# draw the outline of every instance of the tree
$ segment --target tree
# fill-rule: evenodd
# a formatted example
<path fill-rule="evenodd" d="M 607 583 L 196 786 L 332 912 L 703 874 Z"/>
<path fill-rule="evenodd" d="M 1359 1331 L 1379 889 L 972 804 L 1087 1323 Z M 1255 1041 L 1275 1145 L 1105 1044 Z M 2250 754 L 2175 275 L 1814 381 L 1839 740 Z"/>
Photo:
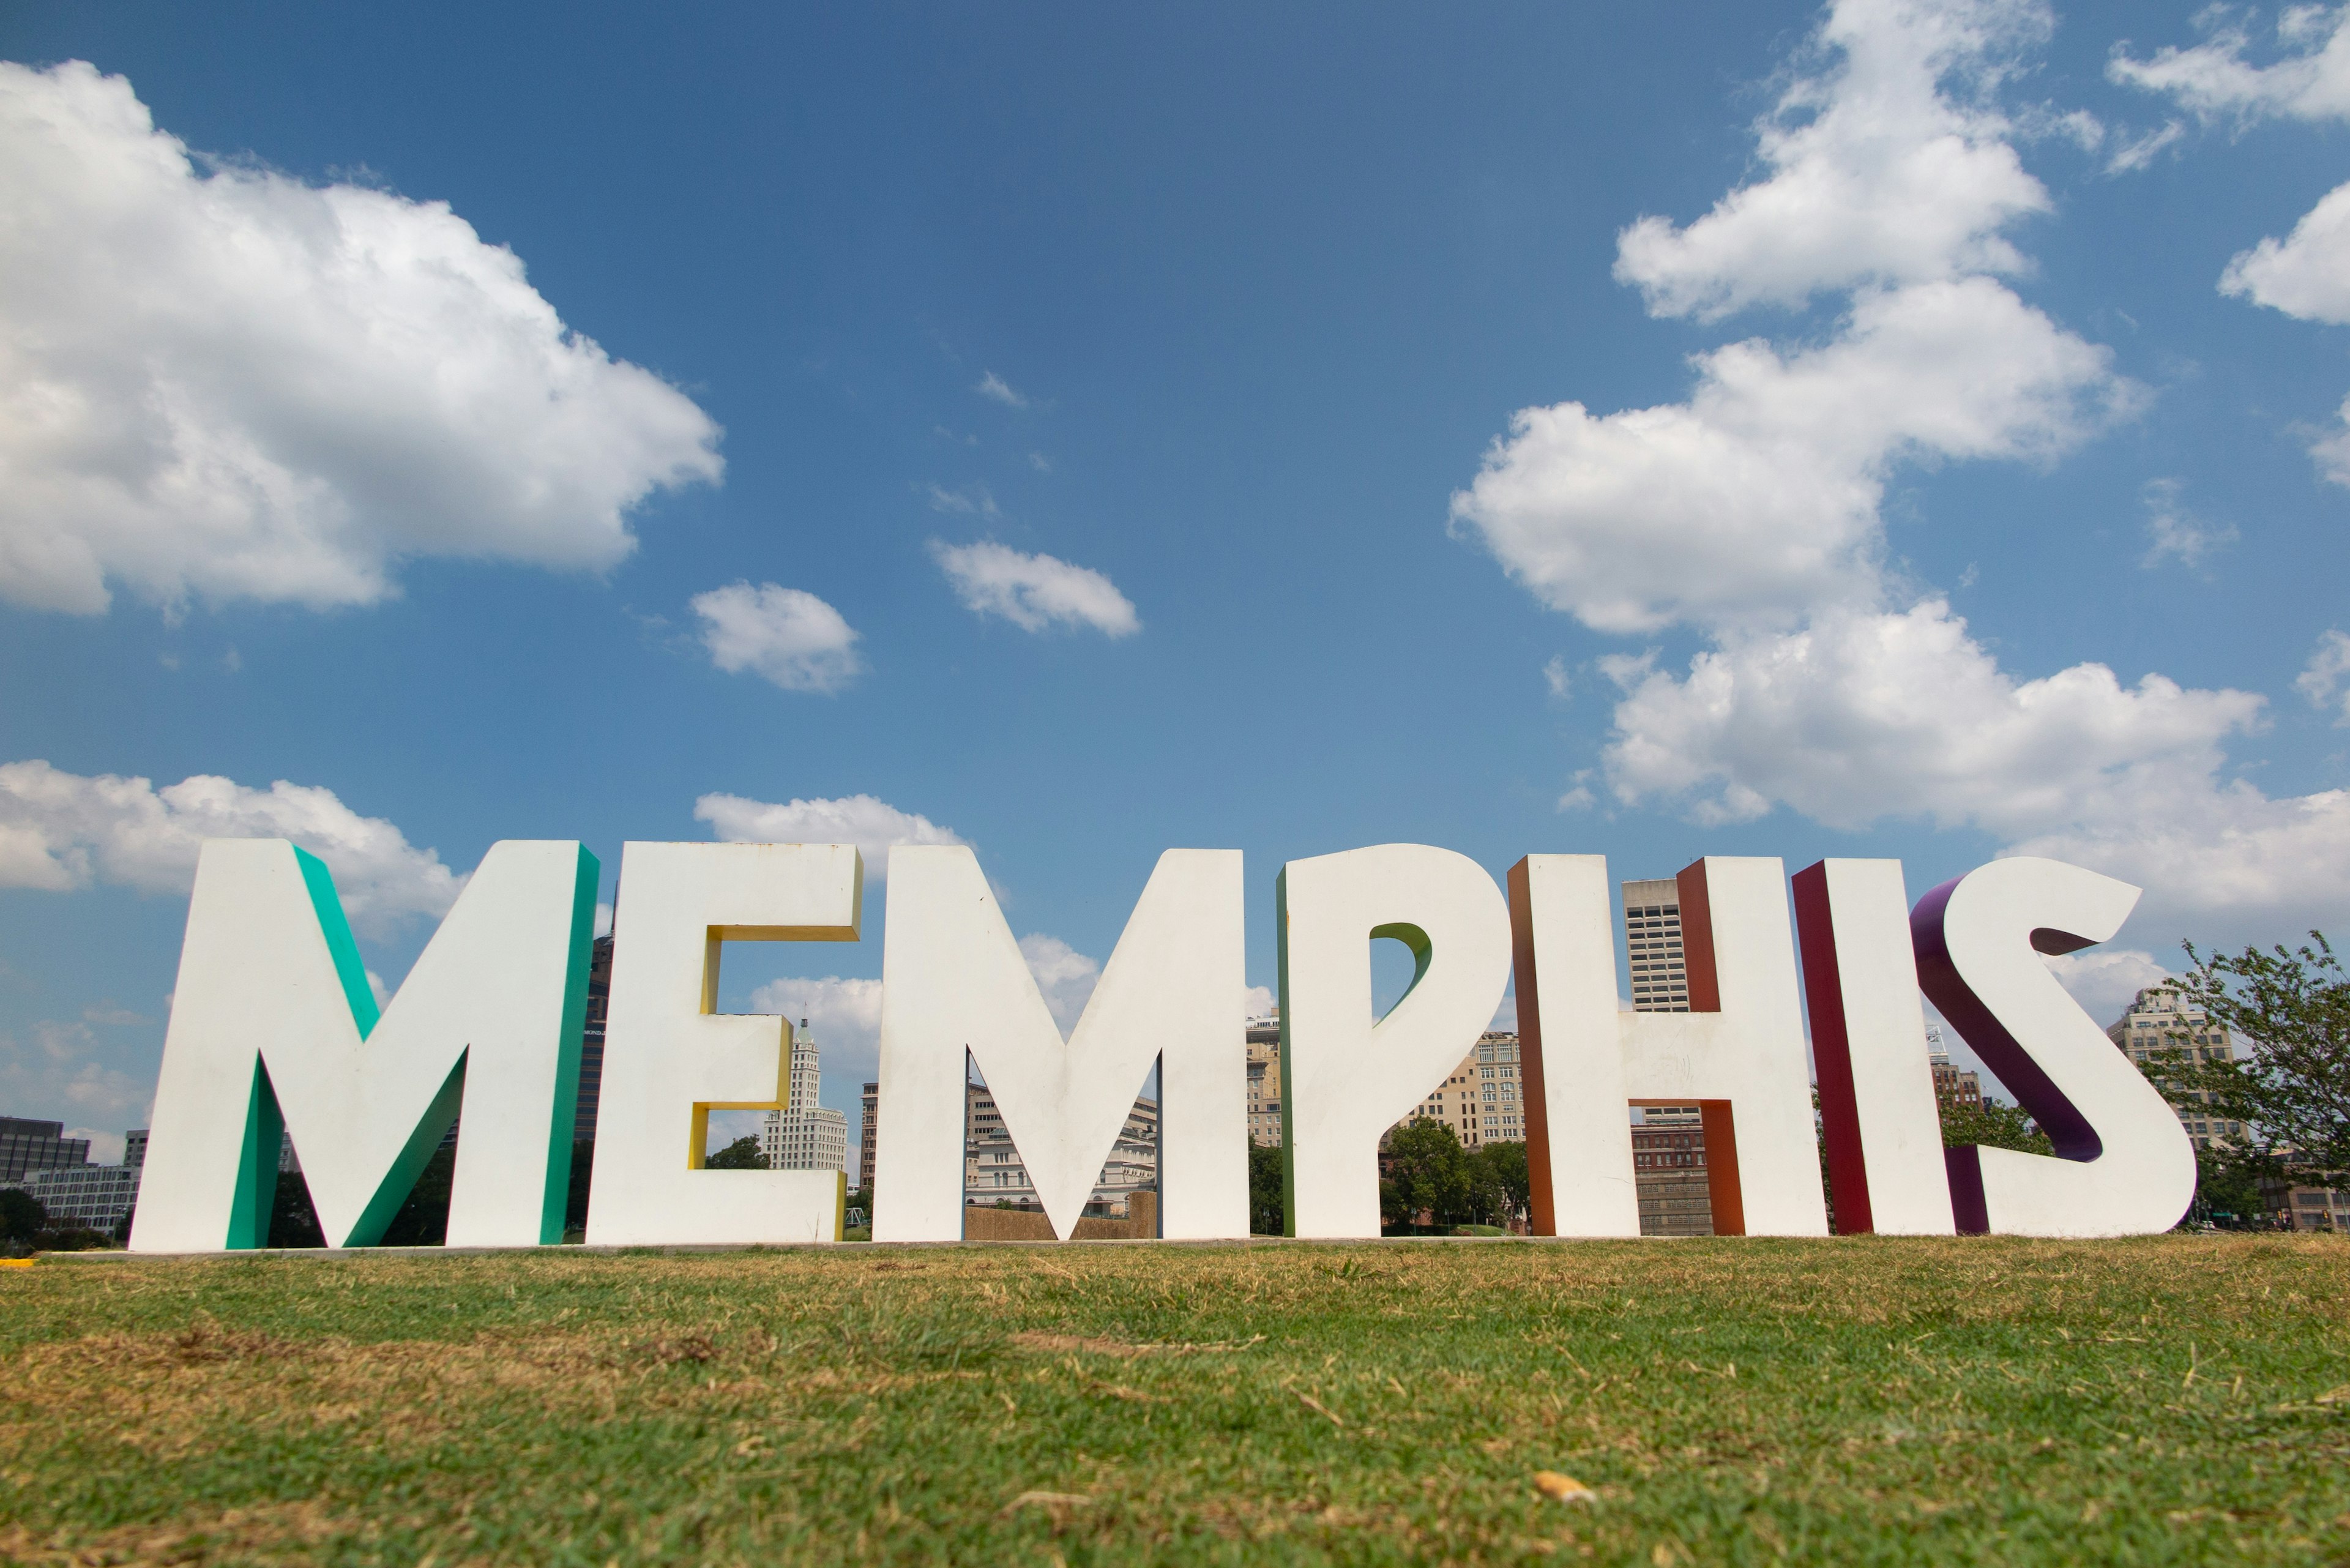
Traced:
<path fill-rule="evenodd" d="M 2148 1075 L 2172 1099 L 2202 1099 L 2209 1115 L 2240 1122 L 2246 1127 L 2245 1156 L 2310 1184 L 2332 1187 L 2350 1183 L 2350 978 L 2324 935 L 2313 929 L 2310 945 L 2206 956 L 2184 943 L 2194 967 L 2176 982 L 2182 1003 L 2252 1045 L 2249 1056 L 2236 1061 L 2217 1060 L 2180 1031 L 2147 1064 Z"/>
<path fill-rule="evenodd" d="M 1438 1228 L 1476 1221 L 1475 1184 L 1470 1158 L 1449 1126 L 1426 1117 L 1419 1117 L 1390 1134 L 1388 1144 L 1389 1176 L 1382 1185 L 1383 1221 L 1392 1230 L 1418 1224 L 1418 1216 L 1425 1212 Z"/>
<path fill-rule="evenodd" d="M 1251 1141 L 1248 1156 L 1250 1227 L 1251 1234 L 1279 1235 L 1285 1233 L 1284 1154 L 1281 1147 L 1262 1145 Z"/>
<path fill-rule="evenodd" d="M 282 1172 L 277 1179 L 267 1241 L 271 1248 L 322 1248 L 328 1245 L 305 1179 L 299 1172 Z"/>
<path fill-rule="evenodd" d="M 1977 1106 L 1942 1101 L 1939 1109 L 1944 1147 L 1974 1145 L 2054 1156 L 2054 1145 L 2021 1106 L 1986 1098 Z"/>
<path fill-rule="evenodd" d="M 1515 1220 L 1530 1219 L 1531 1181 L 1526 1146 L 1523 1141 L 1502 1141 L 1483 1145 L 1473 1157 L 1481 1174 L 1478 1187 L 1480 1219 L 1488 1223 L 1505 1225 Z"/>
<path fill-rule="evenodd" d="M 746 1136 L 734 1140 L 724 1148 L 706 1158 L 705 1169 L 764 1170 L 769 1168 L 756 1136 Z"/>
<path fill-rule="evenodd" d="M 17 1189 L 0 1189 L 0 1241 L 14 1242 L 27 1242 L 47 1227 L 47 1218 L 45 1208 L 28 1193 Z"/>

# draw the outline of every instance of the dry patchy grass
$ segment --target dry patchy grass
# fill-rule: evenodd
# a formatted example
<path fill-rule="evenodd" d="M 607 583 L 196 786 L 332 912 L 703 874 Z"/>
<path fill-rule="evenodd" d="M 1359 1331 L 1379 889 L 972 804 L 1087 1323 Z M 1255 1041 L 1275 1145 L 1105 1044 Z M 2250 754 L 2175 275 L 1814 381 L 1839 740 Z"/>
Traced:
<path fill-rule="evenodd" d="M 2350 1243 L 2331 1238 L 2172 1238 L 2111 1243 L 1899 1241 L 953 1248 L 57 1262 L 0 1278 L 0 1558 L 30 1563 L 1188 1562 L 2350 1562 Z"/>

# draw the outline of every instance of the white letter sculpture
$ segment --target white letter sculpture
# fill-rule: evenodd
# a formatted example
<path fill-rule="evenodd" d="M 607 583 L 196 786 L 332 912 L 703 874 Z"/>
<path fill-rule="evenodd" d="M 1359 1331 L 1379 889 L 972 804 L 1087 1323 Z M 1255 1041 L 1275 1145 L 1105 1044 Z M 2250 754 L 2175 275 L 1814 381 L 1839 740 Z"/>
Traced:
<path fill-rule="evenodd" d="M 598 876 L 598 861 L 576 842 L 502 842 L 493 846 L 387 1011 L 379 1011 L 327 867 L 285 839 L 206 840 L 200 854 L 130 1247 L 140 1251 L 213 1251 L 266 1246 L 283 1134 L 289 1133 L 328 1244 L 365 1246 L 379 1239 L 462 1107 L 467 1119 L 453 1168 L 446 1240 L 449 1245 L 515 1246 L 560 1241 L 567 1189 L 579 1044 Z"/>
<path fill-rule="evenodd" d="M 1057 1236 L 1070 1236 L 1155 1060 L 1160 1072 L 1160 1235 L 1169 1238 L 1245 1237 L 1248 1232 L 1243 898 L 1240 851 L 1170 849 L 1161 856 L 1071 1036 L 1065 1042 L 971 851 L 964 846 L 900 846 L 891 850 L 876 1146 L 876 1241 L 960 1240 L 963 1227 L 966 1051 L 985 1079 Z"/>
<path fill-rule="evenodd" d="M 1617 1012 L 1615 957 L 1603 857 L 1528 857 L 1512 875 L 1518 939 L 1517 1002 L 1528 1104 L 1532 1200 L 1537 1234 L 1596 1236 L 1638 1234 L 1626 1103 L 1700 1105 L 1716 1234 L 1826 1235 L 1783 868 L 1778 859 L 1707 857 L 1678 877 L 1690 1012 Z M 1612 1070 L 1602 1044 L 1613 1037 L 1619 1053 Z"/>
<path fill-rule="evenodd" d="M 1830 859 L 1816 863 L 1794 877 L 1794 900 L 1835 1226 L 1839 1233 L 1952 1234 L 1956 1228 L 1941 1146 L 1939 1114 L 1928 1050 L 1900 862 L 1890 859 Z"/>
<path fill-rule="evenodd" d="M 1918 970 L 1926 995 L 2052 1138 L 2056 1158 L 1971 1145 L 1948 1150 L 1949 1181 L 1960 1231 L 2079 1237 L 2161 1232 L 2175 1225 L 2189 1207 L 2198 1176 L 2192 1146 L 2178 1116 L 2158 1092 L 2071 998 L 2037 954 L 2062 954 L 2106 940 L 2118 929 L 2139 898 L 2137 888 L 2062 862 L 2021 856 L 1993 862 L 1928 892 L 1910 917 Z"/>
<path fill-rule="evenodd" d="M 634 843 L 624 846 L 621 903 L 618 911 L 588 1239 L 591 1244 L 769 1243 L 839 1240 L 846 1199 L 845 1174 L 837 1170 L 710 1171 L 702 1167 L 712 1110 L 785 1108 L 788 1102 L 789 1023 L 770 1015 L 716 1015 L 722 948 L 726 941 L 855 941 L 860 934 L 862 858 L 851 845 Z"/>
<path fill-rule="evenodd" d="M 1510 976 L 1511 936 L 1508 909 L 1492 877 L 1472 859 L 1448 850 L 1416 845 L 1386 845 L 1287 863 L 1276 882 L 1282 1002 L 1282 1096 L 1287 1231 L 1297 1237 L 1377 1237 L 1381 1232 L 1377 1164 L 1379 1139 L 1469 1053 L 1496 1011 Z M 1415 977 L 1402 998 L 1383 1018 L 1372 1019 L 1369 943 L 1380 936 L 1399 939 L 1415 954 Z"/>

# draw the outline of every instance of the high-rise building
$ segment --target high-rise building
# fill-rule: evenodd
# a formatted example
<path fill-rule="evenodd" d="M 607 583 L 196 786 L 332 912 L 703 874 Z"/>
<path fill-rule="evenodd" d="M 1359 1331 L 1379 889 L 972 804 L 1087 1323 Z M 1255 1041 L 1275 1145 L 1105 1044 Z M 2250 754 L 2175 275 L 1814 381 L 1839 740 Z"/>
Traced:
<path fill-rule="evenodd" d="M 134 1167 L 143 1167 L 149 1136 L 149 1129 L 141 1128 L 126 1132 L 126 1147 L 123 1165 Z"/>
<path fill-rule="evenodd" d="M 14 1183 L 34 1171 L 87 1165 L 88 1140 L 65 1137 L 62 1122 L 0 1116 L 0 1181 Z"/>
<path fill-rule="evenodd" d="M 847 1133 L 846 1114 L 819 1105 L 820 1068 L 818 1051 L 805 1018 L 792 1036 L 786 1106 L 767 1114 L 761 1135 L 761 1147 L 770 1169 L 847 1171 Z"/>
<path fill-rule="evenodd" d="M 1463 1146 L 1473 1148 L 1492 1142 L 1523 1142 L 1527 1137 L 1519 1037 L 1513 1032 L 1484 1032 L 1458 1065 L 1430 1092 L 1403 1126 L 1411 1120 L 1430 1119 L 1450 1127 Z"/>
<path fill-rule="evenodd" d="M 1641 1106 L 1632 1131 L 1636 1194 L 1642 1235 L 1707 1236 L 1714 1232 L 1701 1108 L 1696 1106 Z"/>
<path fill-rule="evenodd" d="M 862 1085 L 862 1114 L 858 1178 L 858 1186 L 870 1193 L 875 1180 L 875 1154 L 877 1142 L 879 1084 L 868 1081 Z"/>
<path fill-rule="evenodd" d="M 1689 1012 L 1690 1006 L 1678 883 L 1674 878 L 1627 880 L 1621 884 L 1627 929 L 1628 966 L 1633 1009 L 1638 1012 Z"/>
<path fill-rule="evenodd" d="M 1278 1147 L 1284 1141 L 1281 1089 L 1280 1026 L 1277 1008 L 1273 1014 L 1245 1021 L 1248 1130 L 1253 1144 Z"/>
<path fill-rule="evenodd" d="M 135 1202 L 143 1167 L 81 1164 L 47 1168 L 29 1172 L 16 1184 L 41 1204 L 51 1230 L 86 1229 L 114 1236 Z"/>
<path fill-rule="evenodd" d="M 1938 1105 L 1946 1109 L 1970 1108 L 1979 1109 L 1982 1103 L 1979 1075 L 1974 1072 L 1958 1068 L 1951 1062 L 1941 1025 L 1929 1025 L 1925 1032 L 1929 1055 Z"/>
<path fill-rule="evenodd" d="M 989 1089 L 974 1083 L 966 1086 L 965 1201 L 967 1206 L 1009 1206 L 1041 1210 L 1042 1204 Z M 1128 1218 L 1129 1198 L 1138 1191 L 1157 1191 L 1159 1112 L 1158 1101 L 1138 1096 L 1083 1212 L 1089 1217 Z"/>
<path fill-rule="evenodd" d="M 2204 1010 L 2189 1005 L 2175 988 L 2161 985 L 2142 989 L 2121 1018 L 2108 1027 L 2107 1035 L 2142 1071 L 2160 1053 L 2176 1050 L 2195 1064 L 2234 1061 L 2235 1052 L 2226 1030 L 2212 1023 Z M 2210 1109 L 2209 1092 L 2196 1091 L 2171 1096 L 2172 1106 L 2198 1150 L 2208 1149 L 2218 1142 L 2242 1138 L 2242 1123 L 2219 1118 Z"/>
<path fill-rule="evenodd" d="M 593 1142 L 597 1125 L 613 951 L 613 938 L 608 935 L 595 940 L 592 952 L 580 1054 L 573 1138 L 575 1142 Z"/>

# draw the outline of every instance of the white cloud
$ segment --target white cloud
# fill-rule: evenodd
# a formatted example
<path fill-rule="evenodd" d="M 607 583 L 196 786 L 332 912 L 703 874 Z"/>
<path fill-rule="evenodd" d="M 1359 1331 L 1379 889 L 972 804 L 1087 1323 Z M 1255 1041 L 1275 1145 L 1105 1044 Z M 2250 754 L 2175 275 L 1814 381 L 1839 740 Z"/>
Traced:
<path fill-rule="evenodd" d="M 2171 558 L 2190 568 L 2199 567 L 2207 556 L 2235 542 L 2238 536 L 2233 525 L 2212 525 L 2194 516 L 2181 503 L 2182 482 L 2169 477 L 2148 482 L 2141 491 L 2148 514 L 2149 547 L 2140 565 L 2150 569 Z"/>
<path fill-rule="evenodd" d="M 332 873 L 347 913 L 361 929 L 388 930 L 413 915 L 444 915 L 463 885 L 431 849 L 418 849 L 388 820 L 358 815 L 328 789 L 277 781 L 267 791 L 246 788 L 224 778 L 200 774 L 158 790 L 146 777 L 82 776 L 57 770 L 42 760 L 0 764 L 0 886 L 64 891 L 103 882 L 156 893 L 183 893 L 192 887 L 200 843 L 207 837 L 285 837 L 320 857 Z"/>
<path fill-rule="evenodd" d="M 2223 294 L 2243 296 L 2297 318 L 2338 325 L 2350 323 L 2350 182 L 2334 189 L 2300 220 L 2287 239 L 2265 238 L 2230 261 L 2219 286 Z"/>
<path fill-rule="evenodd" d="M 2210 6 L 2199 18 L 2217 24 L 2205 43 L 2189 47 L 2164 47 L 2147 61 L 2129 57 L 2126 45 L 2117 46 L 2107 69 L 2112 80 L 2168 96 L 2206 122 L 2229 117 L 2244 122 L 2272 116 L 2313 120 L 2350 116 L 2350 8 L 2300 4 L 2282 8 L 2276 30 L 2282 57 L 2263 67 L 2245 58 L 2253 40 L 2242 27 L 2229 22 L 2223 7 Z"/>
<path fill-rule="evenodd" d="M 777 1014 L 796 1022 L 805 1019 L 817 1046 L 822 1068 L 832 1083 L 862 1083 L 872 1079 L 878 1069 L 878 1044 L 881 1009 L 881 983 L 879 980 L 834 977 L 819 979 L 782 978 L 754 989 L 750 1005 L 754 1012 Z M 852 1140 L 858 1136 L 852 1124 Z"/>
<path fill-rule="evenodd" d="M 1097 960 L 1078 952 L 1057 938 L 1037 932 L 1020 938 L 1019 948 L 1054 1018 L 1066 1034 L 1074 1029 L 1100 977 L 1100 966 Z"/>
<path fill-rule="evenodd" d="M 1269 1018 L 1274 1015 L 1278 1002 L 1277 994 L 1272 988 L 1259 985 L 1246 987 L 1243 994 L 1243 1019 L 1249 1020 Z"/>
<path fill-rule="evenodd" d="M 980 395 L 1015 410 L 1024 410 L 1029 407 L 1030 399 L 1016 390 L 993 371 L 988 370 L 972 389 Z"/>
<path fill-rule="evenodd" d="M 2138 793 L 2147 772 L 2207 774 L 2218 765 L 2217 742 L 2256 722 L 2262 700 L 2247 692 L 2188 691 L 2156 674 L 2127 689 L 2103 665 L 2083 664 L 2039 680 L 2020 682 L 2005 672 L 1941 601 L 1929 600 L 1900 614 L 1831 610 L 1799 633 L 1734 639 L 1696 657 L 1686 678 L 1648 670 L 1627 685 L 1606 757 L 1609 781 L 1619 801 L 1698 793 L 1693 813 L 1708 823 L 1750 819 L 1782 803 L 1831 826 L 1859 829 L 1885 817 L 1925 817 L 1942 826 L 1977 826 L 2001 835 L 2033 831 L 2103 799 Z"/>
<path fill-rule="evenodd" d="M 1049 458 L 1040 452 L 1032 452 L 1028 455 L 1028 461 L 1032 469 L 1040 473 L 1048 474 L 1054 472 L 1054 465 Z"/>
<path fill-rule="evenodd" d="M 141 1079 L 92 1058 L 100 1046 L 85 1024 L 46 1021 L 35 1023 L 29 1044 L 0 1033 L 0 1099 L 16 1114 L 78 1124 L 67 1136 L 93 1137 L 93 1153 L 103 1161 L 109 1149 L 119 1161 L 121 1140 L 117 1130 L 146 1125 L 153 1089 L 152 1076 Z"/>
<path fill-rule="evenodd" d="M 698 797 L 694 817 L 712 825 L 714 836 L 723 841 L 762 843 L 836 843 L 855 845 L 862 853 L 868 879 L 886 878 L 889 849 L 895 845 L 961 845 L 968 841 L 921 815 L 902 812 L 868 794 L 833 799 L 798 799 L 775 804 L 714 792 Z"/>
<path fill-rule="evenodd" d="M 615 908 L 612 903 L 599 900 L 596 907 L 594 920 L 594 935 L 599 939 L 611 933 Z"/>
<path fill-rule="evenodd" d="M 1572 689 L 1571 678 L 1563 655 L 1554 655 L 1544 665 L 1542 671 L 1547 690 L 1554 699 L 1564 701 L 1570 699 Z"/>
<path fill-rule="evenodd" d="M 933 510 L 955 514 L 993 517 L 1000 515 L 999 508 L 987 486 L 981 483 L 974 483 L 958 490 L 949 490 L 935 483 L 920 487 Z"/>
<path fill-rule="evenodd" d="M 1814 45 L 1833 65 L 1796 78 L 1754 130 L 1767 179 L 1730 192 L 1704 216 L 1681 229 L 1655 215 L 1642 218 L 1621 233 L 1616 276 L 1640 288 L 1653 315 L 1715 317 L 1756 302 L 1799 305 L 1817 291 L 1947 280 L 1970 274 L 2023 272 L 2027 263 L 2000 232 L 2022 217 L 2049 210 L 2049 197 L 2005 140 L 2011 127 L 1988 99 L 2020 47 L 2045 36 L 2051 24 L 2044 7 L 2026 0 L 1845 0 L 1833 7 Z"/>
<path fill-rule="evenodd" d="M 755 588 L 740 581 L 694 597 L 690 603 L 702 622 L 702 639 L 718 670 L 730 672 L 751 670 L 785 690 L 830 693 L 850 682 L 865 668 L 855 649 L 859 637 L 835 607 L 811 593 L 766 582 Z"/>
<path fill-rule="evenodd" d="M 2170 973 L 2148 952 L 2137 950 L 2098 947 L 2070 954 L 2043 957 L 2043 961 L 2075 1001 L 2100 1023 L 2117 1016 L 2134 1000 L 2139 991 L 2170 978 Z"/>
<path fill-rule="evenodd" d="M 2149 166 L 2159 153 L 2182 140 L 2185 130 L 2184 123 L 2174 119 L 2157 130 L 2127 140 L 2112 154 L 2105 168 L 2108 174 L 2119 174 L 2136 171 Z"/>
<path fill-rule="evenodd" d="M 717 425 L 677 389 L 567 327 L 508 249 L 488 244 L 446 205 L 345 184 L 320 188 L 265 170 L 198 159 L 153 123 L 128 82 L 74 61 L 43 71 L 0 63 L 0 189 L 7 190 L 8 222 L 0 227 L 0 596 L 28 606 L 87 614 L 106 609 L 115 583 L 174 609 L 192 597 L 328 606 L 373 603 L 397 592 L 395 565 L 410 556 L 497 558 L 584 571 L 611 567 L 635 547 L 627 516 L 653 489 L 721 478 Z"/>
<path fill-rule="evenodd" d="M 1786 353 L 1757 338 L 1698 356 L 1699 386 L 1689 402 L 1592 417 L 1579 402 L 1522 410 L 1451 510 L 1538 598 L 1602 631 L 1641 634 L 1681 619 L 1710 625 L 1788 622 L 1814 603 L 1872 598 L 1877 591 L 1885 477 L 1901 462 L 2044 458 L 2062 452 L 2137 404 L 2139 389 L 2110 369 L 2110 352 L 2064 331 L 1999 285 L 1979 277 L 1863 295 L 1831 342 Z"/>
<path fill-rule="evenodd" d="M 2350 637 L 2338 629 L 2329 629 L 2321 636 L 2304 670 L 2296 677 L 2295 687 L 2315 708 L 2334 712 L 2337 725 L 2350 725 L 2350 691 L 2345 691 L 2345 680 L 2350 680 Z"/>
<path fill-rule="evenodd" d="M 122 1133 L 107 1131 L 89 1127 L 67 1127 L 63 1136 L 68 1138 L 80 1138 L 88 1140 L 88 1158 L 90 1163 L 103 1165 L 120 1165 L 122 1161 L 128 1142 Z"/>
<path fill-rule="evenodd" d="M 1106 575 L 1041 554 L 1026 555 L 991 540 L 956 547 L 933 539 L 930 548 L 965 607 L 977 614 L 999 616 L 1029 631 L 1038 633 L 1055 625 L 1093 628 L 1114 639 L 1130 635 L 1141 629 L 1136 609 Z"/>

